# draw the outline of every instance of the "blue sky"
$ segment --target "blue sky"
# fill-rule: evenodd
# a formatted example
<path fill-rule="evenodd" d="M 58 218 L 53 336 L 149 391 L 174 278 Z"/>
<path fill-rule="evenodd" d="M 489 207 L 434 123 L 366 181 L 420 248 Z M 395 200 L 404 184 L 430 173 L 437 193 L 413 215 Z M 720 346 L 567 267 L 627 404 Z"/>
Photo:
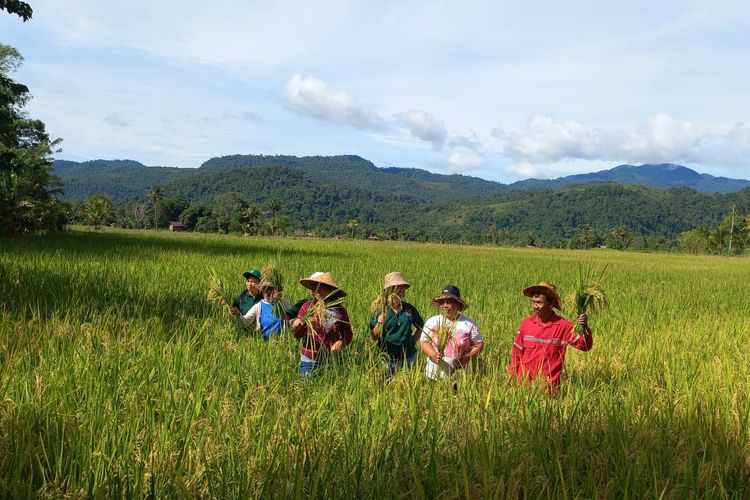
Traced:
<path fill-rule="evenodd" d="M 17 17 L 0 12 L 0 42 L 19 48 L 26 62 L 12 77 L 31 88 L 30 114 L 46 123 L 51 136 L 64 139 L 57 158 L 81 161 L 93 159 L 133 159 L 152 166 L 196 167 L 211 157 L 233 154 L 359 155 L 380 166 L 417 167 L 441 173 L 460 173 L 505 182 L 531 177 L 549 178 L 610 168 L 621 163 L 674 162 L 714 175 L 750 179 L 750 3 L 737 1 L 620 1 L 616 2 L 382 1 L 162 1 L 29 0 L 35 14 L 26 24 Z"/>

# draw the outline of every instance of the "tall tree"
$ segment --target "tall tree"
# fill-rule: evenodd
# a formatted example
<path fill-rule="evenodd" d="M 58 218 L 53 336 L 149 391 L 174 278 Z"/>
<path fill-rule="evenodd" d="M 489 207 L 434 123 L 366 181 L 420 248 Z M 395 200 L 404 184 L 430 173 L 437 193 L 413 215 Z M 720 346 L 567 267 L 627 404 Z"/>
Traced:
<path fill-rule="evenodd" d="M 50 173 L 52 166 L 51 154 L 60 140 L 50 140 L 43 122 L 29 118 L 23 110 L 30 97 L 29 90 L 25 85 L 16 82 L 7 75 L 21 65 L 23 58 L 15 48 L 0 44 L 0 234 L 10 235 L 26 233 L 40 229 L 62 229 L 66 219 L 64 207 L 55 196 L 59 191 L 60 181 Z"/>
<path fill-rule="evenodd" d="M 151 203 L 153 208 L 154 218 L 154 228 L 158 229 L 159 214 L 162 202 L 164 199 L 164 194 L 161 188 L 158 184 L 154 184 L 151 189 L 148 193 L 148 197 Z"/>
<path fill-rule="evenodd" d="M 277 212 L 281 210 L 282 206 L 280 201 L 276 198 L 272 198 L 267 204 L 267 211 L 268 209 L 270 215 L 270 219 L 274 219 L 276 215 Z"/>
<path fill-rule="evenodd" d="M 255 203 L 249 203 L 247 207 L 243 211 L 241 220 L 244 226 L 247 233 L 251 233 L 251 229 L 256 229 L 256 233 L 260 225 L 258 223 L 262 215 L 262 211 L 259 206 Z"/>

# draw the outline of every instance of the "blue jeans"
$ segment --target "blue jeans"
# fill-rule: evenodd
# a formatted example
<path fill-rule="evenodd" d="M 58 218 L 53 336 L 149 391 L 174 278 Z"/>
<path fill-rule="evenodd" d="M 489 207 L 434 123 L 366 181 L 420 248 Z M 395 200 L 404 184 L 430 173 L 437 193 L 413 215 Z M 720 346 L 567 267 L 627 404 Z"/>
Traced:
<path fill-rule="evenodd" d="M 300 376 L 303 381 L 307 379 L 308 377 L 313 376 L 315 371 L 319 370 L 323 365 L 322 363 L 316 360 L 312 360 L 308 358 L 301 357 L 300 361 L 299 370 Z"/>
<path fill-rule="evenodd" d="M 415 365 L 416 361 L 416 352 L 412 354 L 401 359 L 395 359 L 390 357 L 386 358 L 386 362 L 388 367 L 389 375 L 394 375 L 398 369 L 403 368 L 409 370 Z"/>

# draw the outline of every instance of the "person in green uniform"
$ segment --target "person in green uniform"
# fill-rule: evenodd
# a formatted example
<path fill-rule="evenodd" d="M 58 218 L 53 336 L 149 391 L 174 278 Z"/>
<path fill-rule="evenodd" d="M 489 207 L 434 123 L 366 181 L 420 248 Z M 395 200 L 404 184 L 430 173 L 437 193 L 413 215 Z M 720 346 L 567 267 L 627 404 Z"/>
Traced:
<path fill-rule="evenodd" d="M 245 280 L 246 287 L 240 295 L 235 298 L 230 309 L 230 313 L 235 316 L 245 315 L 255 304 L 261 301 L 263 297 L 259 287 L 261 279 L 261 271 L 257 269 L 252 269 L 243 273 Z M 237 325 L 236 338 L 238 341 L 240 337 L 247 333 L 248 328 L 244 326 L 242 322 L 238 318 Z M 254 329 L 254 324 L 249 327 Z"/>
<path fill-rule="evenodd" d="M 373 311 L 370 320 L 370 332 L 372 339 L 376 341 L 387 363 L 389 374 L 393 375 L 399 368 L 411 369 L 416 361 L 416 342 L 425 323 L 415 307 L 403 300 L 404 295 L 410 284 L 405 280 L 400 272 L 391 272 L 384 277 L 384 288 L 388 302 L 383 313 L 382 306 Z"/>

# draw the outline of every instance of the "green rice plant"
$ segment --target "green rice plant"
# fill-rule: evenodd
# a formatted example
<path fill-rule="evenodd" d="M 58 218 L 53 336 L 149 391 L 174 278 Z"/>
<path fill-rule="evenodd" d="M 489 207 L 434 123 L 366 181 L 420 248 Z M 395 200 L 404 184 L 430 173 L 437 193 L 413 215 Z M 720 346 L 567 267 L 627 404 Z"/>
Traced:
<path fill-rule="evenodd" d="M 596 311 L 600 311 L 608 306 L 608 300 L 605 289 L 601 282 L 607 270 L 607 265 L 604 266 L 600 272 L 595 272 L 593 267 L 585 268 L 579 265 L 579 274 L 576 288 L 572 293 L 570 300 L 573 308 L 576 312 L 576 316 L 583 314 L 589 315 Z M 583 325 L 575 323 L 573 330 L 576 333 L 583 333 L 584 329 Z"/>

